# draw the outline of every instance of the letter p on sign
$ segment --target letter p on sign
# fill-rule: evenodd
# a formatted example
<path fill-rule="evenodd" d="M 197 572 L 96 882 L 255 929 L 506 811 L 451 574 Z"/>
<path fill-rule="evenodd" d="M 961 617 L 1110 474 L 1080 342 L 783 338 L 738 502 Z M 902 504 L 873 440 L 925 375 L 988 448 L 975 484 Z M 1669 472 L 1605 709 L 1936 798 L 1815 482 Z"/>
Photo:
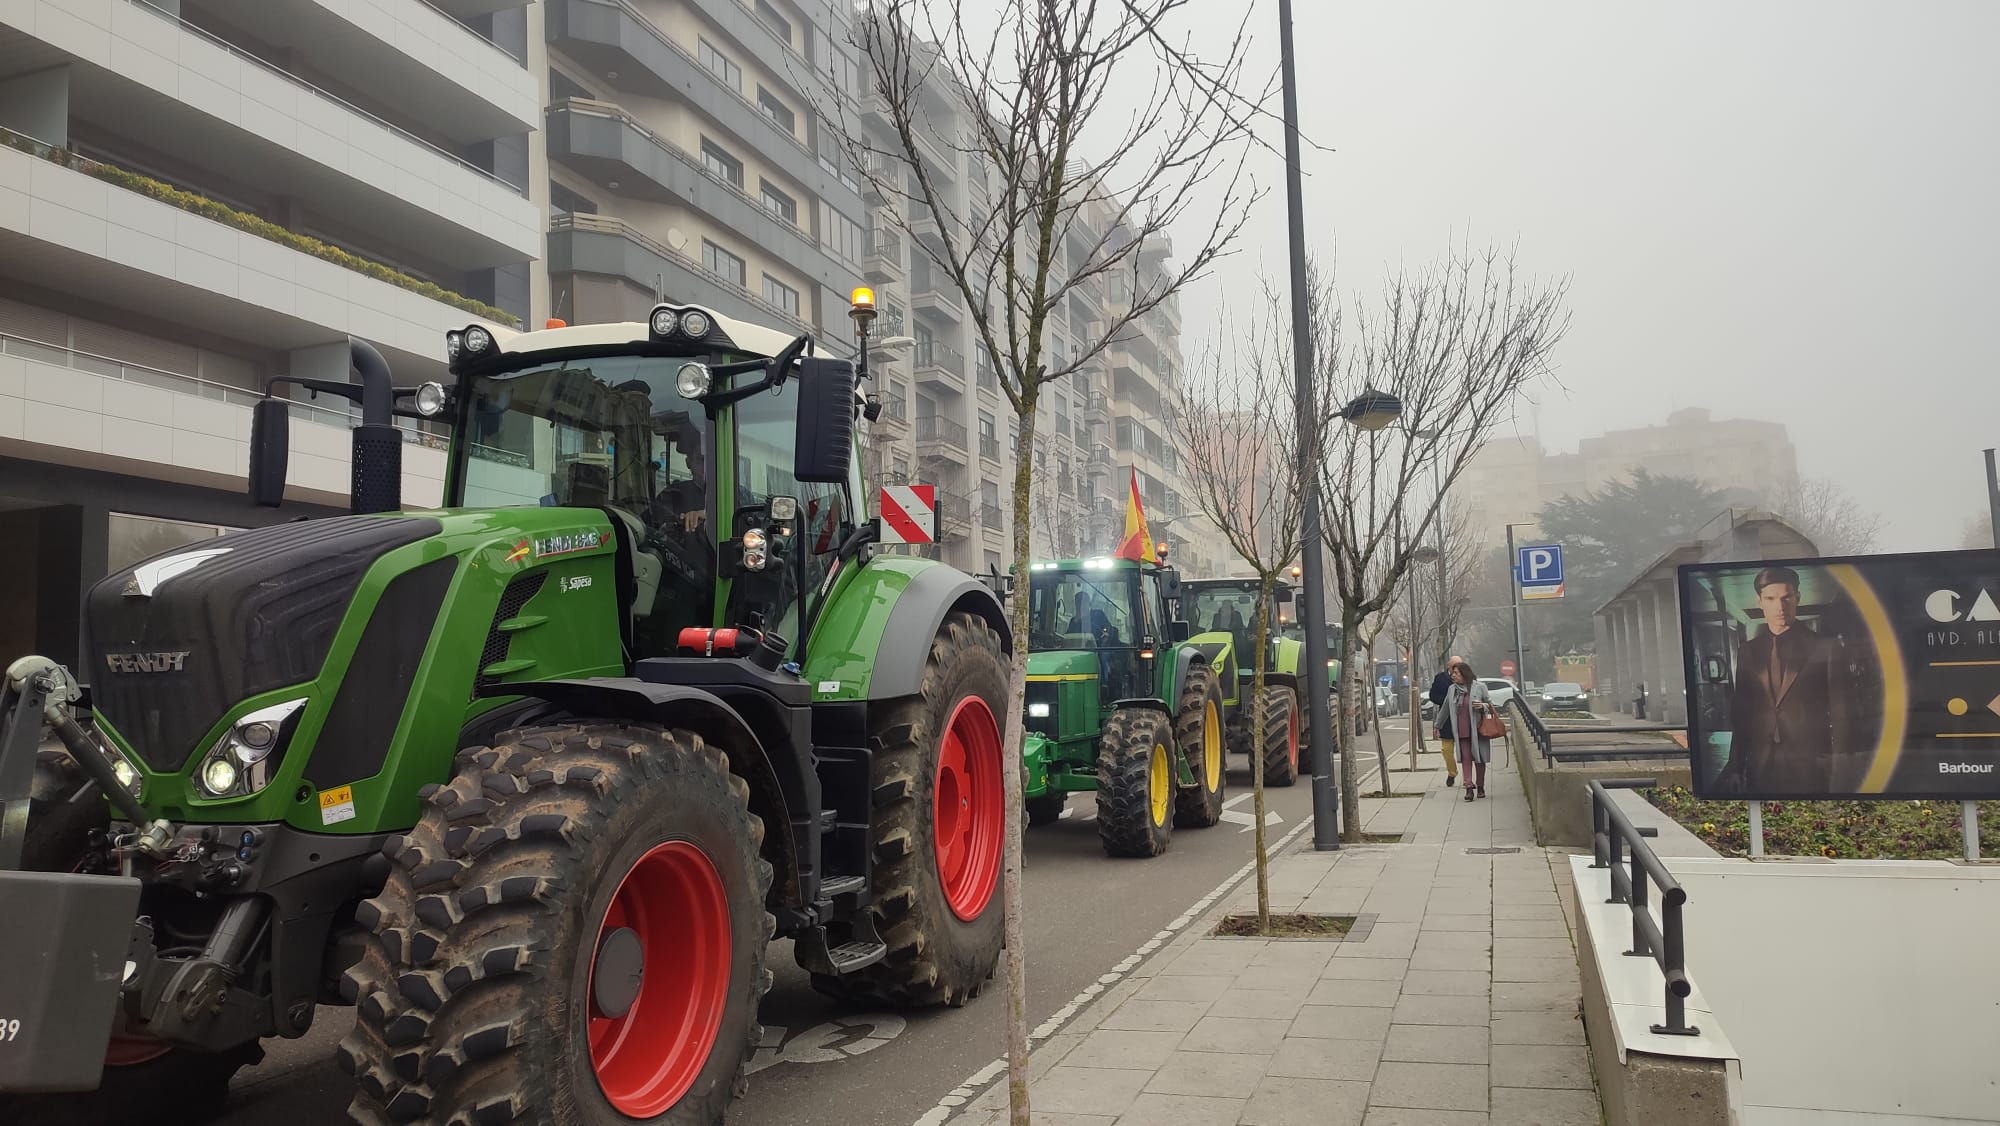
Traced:
<path fill-rule="evenodd" d="M 930 544 L 936 541 L 936 502 L 934 485 L 883 486 L 879 500 L 879 542 L 894 544 Z"/>

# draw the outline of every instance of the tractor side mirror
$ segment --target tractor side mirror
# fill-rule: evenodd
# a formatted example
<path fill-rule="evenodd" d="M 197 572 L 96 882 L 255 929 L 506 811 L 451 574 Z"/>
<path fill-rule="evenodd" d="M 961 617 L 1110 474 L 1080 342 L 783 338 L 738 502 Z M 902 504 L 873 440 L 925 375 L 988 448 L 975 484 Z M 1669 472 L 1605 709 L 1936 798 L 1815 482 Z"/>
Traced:
<path fill-rule="evenodd" d="M 1192 627 L 1186 620 L 1174 619 L 1168 623 L 1168 633 L 1171 640 L 1177 643 L 1188 641 L 1192 635 Z"/>
<path fill-rule="evenodd" d="M 266 397 L 258 401 L 253 408 L 250 440 L 248 490 L 251 502 L 258 506 L 279 507 L 283 501 L 288 466 L 289 402 L 284 399 Z"/>
<path fill-rule="evenodd" d="M 1159 574 L 1159 580 L 1161 595 L 1166 601 L 1173 602 L 1178 600 L 1181 596 L 1181 579 L 1177 569 L 1162 569 Z"/>
<path fill-rule="evenodd" d="M 1281 605 L 1290 605 L 1294 600 L 1294 591 L 1289 587 L 1280 586 L 1274 590 L 1274 597 L 1276 602 Z"/>
<path fill-rule="evenodd" d="M 803 483 L 840 483 L 848 480 L 854 422 L 852 407 L 855 378 L 852 362 L 821 357 L 804 357 L 799 360 L 794 478 Z"/>

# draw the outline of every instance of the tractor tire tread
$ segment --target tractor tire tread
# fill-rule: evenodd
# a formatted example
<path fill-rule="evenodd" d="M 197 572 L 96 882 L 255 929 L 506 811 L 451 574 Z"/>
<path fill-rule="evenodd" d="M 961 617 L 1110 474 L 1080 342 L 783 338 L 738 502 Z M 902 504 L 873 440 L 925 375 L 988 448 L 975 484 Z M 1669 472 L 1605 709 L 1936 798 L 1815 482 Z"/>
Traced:
<path fill-rule="evenodd" d="M 1298 707 L 1295 693 L 1291 688 L 1280 685 L 1266 686 L 1259 708 L 1259 716 L 1264 744 L 1264 783 L 1266 787 L 1287 788 L 1294 786 L 1299 776 L 1298 764 L 1293 761 L 1289 744 L 1291 733 L 1291 719 Z M 1301 745 L 1300 755 L 1305 754 Z"/>
<path fill-rule="evenodd" d="M 1196 779 L 1195 786 L 1176 791 L 1173 821 L 1176 828 L 1209 828 L 1220 822 L 1227 788 L 1228 731 L 1218 733 L 1224 744 L 1225 768 L 1220 774 L 1213 792 L 1205 786 L 1204 753 L 1205 702 L 1214 702 L 1217 724 L 1226 724 L 1220 685 L 1214 666 L 1198 665 L 1190 670 L 1180 695 L 1174 721 L 1175 745 Z"/>
<path fill-rule="evenodd" d="M 1106 720 L 1098 751 L 1097 825 L 1104 852 L 1113 857 L 1154 857 L 1166 852 L 1171 842 L 1172 820 L 1156 825 L 1151 815 L 1151 761 L 1154 746 L 1173 741 L 1167 715 L 1150 708 L 1120 708 Z"/>

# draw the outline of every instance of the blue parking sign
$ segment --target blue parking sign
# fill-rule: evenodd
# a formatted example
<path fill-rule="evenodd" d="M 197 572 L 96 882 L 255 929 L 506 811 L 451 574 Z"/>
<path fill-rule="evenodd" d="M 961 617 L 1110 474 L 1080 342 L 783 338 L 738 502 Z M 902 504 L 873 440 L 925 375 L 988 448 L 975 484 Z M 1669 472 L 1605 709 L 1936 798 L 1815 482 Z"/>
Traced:
<path fill-rule="evenodd" d="M 1564 582 L 1562 548 L 1560 543 L 1519 547 L 1516 572 L 1523 600 L 1562 598 Z"/>

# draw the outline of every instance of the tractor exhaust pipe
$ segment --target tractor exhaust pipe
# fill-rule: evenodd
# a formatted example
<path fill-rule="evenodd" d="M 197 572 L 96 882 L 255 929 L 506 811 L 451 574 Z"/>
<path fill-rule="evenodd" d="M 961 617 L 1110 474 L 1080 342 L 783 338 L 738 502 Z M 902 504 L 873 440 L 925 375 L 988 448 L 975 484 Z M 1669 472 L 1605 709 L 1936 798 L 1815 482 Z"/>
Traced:
<path fill-rule="evenodd" d="M 350 511 L 357 514 L 392 511 L 401 508 L 401 468 L 403 440 L 393 424 L 396 394 L 388 364 L 377 349 L 364 340 L 350 337 L 350 365 L 360 375 L 360 385 L 286 376 L 270 379 L 265 396 L 253 409 L 250 445 L 248 493 L 253 504 L 278 508 L 283 502 L 288 467 L 290 400 L 271 397 L 271 390 L 281 383 L 291 383 L 339 396 L 362 406 L 362 422 L 352 430 Z"/>

